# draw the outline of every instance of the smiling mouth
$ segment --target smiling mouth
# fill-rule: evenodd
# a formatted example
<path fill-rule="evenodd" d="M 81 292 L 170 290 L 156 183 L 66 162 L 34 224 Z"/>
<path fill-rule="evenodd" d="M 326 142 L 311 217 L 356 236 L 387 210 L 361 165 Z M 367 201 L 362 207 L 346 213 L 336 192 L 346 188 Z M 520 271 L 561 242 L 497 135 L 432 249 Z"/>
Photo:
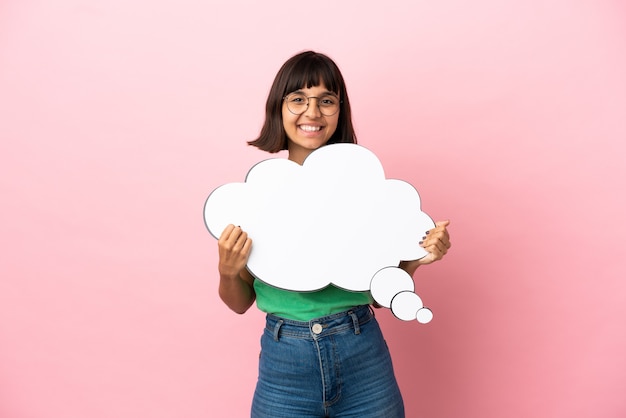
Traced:
<path fill-rule="evenodd" d="M 315 132 L 320 131 L 322 130 L 322 126 L 316 126 L 304 125 L 300 125 L 299 128 L 304 131 L 309 132 Z"/>

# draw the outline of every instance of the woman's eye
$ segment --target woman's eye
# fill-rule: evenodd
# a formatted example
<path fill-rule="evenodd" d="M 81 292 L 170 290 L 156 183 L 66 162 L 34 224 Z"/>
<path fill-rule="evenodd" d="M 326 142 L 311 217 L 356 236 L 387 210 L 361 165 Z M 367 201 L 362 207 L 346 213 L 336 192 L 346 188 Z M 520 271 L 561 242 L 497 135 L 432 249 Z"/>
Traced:
<path fill-rule="evenodd" d="M 290 98 L 290 102 L 297 104 L 300 104 L 306 102 L 306 98 L 302 96 L 293 96 Z"/>
<path fill-rule="evenodd" d="M 325 106 L 331 106 L 336 104 L 337 100 L 331 96 L 327 97 L 324 97 L 320 99 L 320 103 Z"/>

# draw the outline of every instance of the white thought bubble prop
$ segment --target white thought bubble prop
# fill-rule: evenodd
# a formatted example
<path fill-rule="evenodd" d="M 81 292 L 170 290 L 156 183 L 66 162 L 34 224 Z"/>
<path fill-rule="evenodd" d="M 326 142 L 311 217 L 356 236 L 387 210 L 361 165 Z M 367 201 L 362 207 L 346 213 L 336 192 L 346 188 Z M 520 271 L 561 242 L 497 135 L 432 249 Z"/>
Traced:
<path fill-rule="evenodd" d="M 283 158 L 265 160 L 252 167 L 243 183 L 231 183 L 218 187 L 209 195 L 204 208 L 205 223 L 210 233 L 217 239 L 228 224 L 238 225 L 247 232 L 253 243 L 247 267 L 252 275 L 268 284 L 282 289 L 302 292 L 319 290 L 331 284 L 349 291 L 370 291 L 376 303 L 391 309 L 397 318 L 428 323 L 433 316 L 414 292 L 413 280 L 405 271 L 397 268 L 401 260 L 417 260 L 428 253 L 418 245 L 426 231 L 435 226 L 431 218 L 421 210 L 421 199 L 414 187 L 404 181 L 385 178 L 381 163 L 372 152 L 361 146 L 353 144 L 335 144 L 322 147 L 309 155 L 302 166 Z"/>

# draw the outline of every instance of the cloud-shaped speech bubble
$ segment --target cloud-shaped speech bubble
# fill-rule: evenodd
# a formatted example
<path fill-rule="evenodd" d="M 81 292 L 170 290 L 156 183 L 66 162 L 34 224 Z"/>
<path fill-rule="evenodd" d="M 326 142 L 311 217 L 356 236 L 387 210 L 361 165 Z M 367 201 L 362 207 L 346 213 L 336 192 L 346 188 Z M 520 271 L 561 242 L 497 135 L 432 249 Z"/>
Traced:
<path fill-rule="evenodd" d="M 231 183 L 218 187 L 209 195 L 204 208 L 204 218 L 209 232 L 217 239 L 228 224 L 240 225 L 254 242 L 247 266 L 252 275 L 270 285 L 287 290 L 304 292 L 319 290 L 331 284 L 349 291 L 371 291 L 373 299 L 381 305 L 390 308 L 399 319 L 428 323 L 433 316 L 415 293 L 411 276 L 397 267 L 401 260 L 416 260 L 428 254 L 418 243 L 424 232 L 434 227 L 432 219 L 421 210 L 421 201 L 416 189 L 407 182 L 386 178 L 381 163 L 371 151 L 356 144 L 332 144 L 320 148 L 309 155 L 303 165 L 281 158 L 265 160 L 252 167 L 243 183 Z"/>

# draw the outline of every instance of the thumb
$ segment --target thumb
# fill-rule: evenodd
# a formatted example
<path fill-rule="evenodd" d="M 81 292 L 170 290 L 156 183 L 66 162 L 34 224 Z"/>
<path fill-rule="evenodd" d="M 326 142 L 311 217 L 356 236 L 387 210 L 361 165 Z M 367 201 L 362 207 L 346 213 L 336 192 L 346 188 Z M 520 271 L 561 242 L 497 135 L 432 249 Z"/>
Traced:
<path fill-rule="evenodd" d="M 435 224 L 438 228 L 438 226 L 442 226 L 446 227 L 450 224 L 450 220 L 445 220 L 443 221 L 439 221 L 435 222 Z"/>

